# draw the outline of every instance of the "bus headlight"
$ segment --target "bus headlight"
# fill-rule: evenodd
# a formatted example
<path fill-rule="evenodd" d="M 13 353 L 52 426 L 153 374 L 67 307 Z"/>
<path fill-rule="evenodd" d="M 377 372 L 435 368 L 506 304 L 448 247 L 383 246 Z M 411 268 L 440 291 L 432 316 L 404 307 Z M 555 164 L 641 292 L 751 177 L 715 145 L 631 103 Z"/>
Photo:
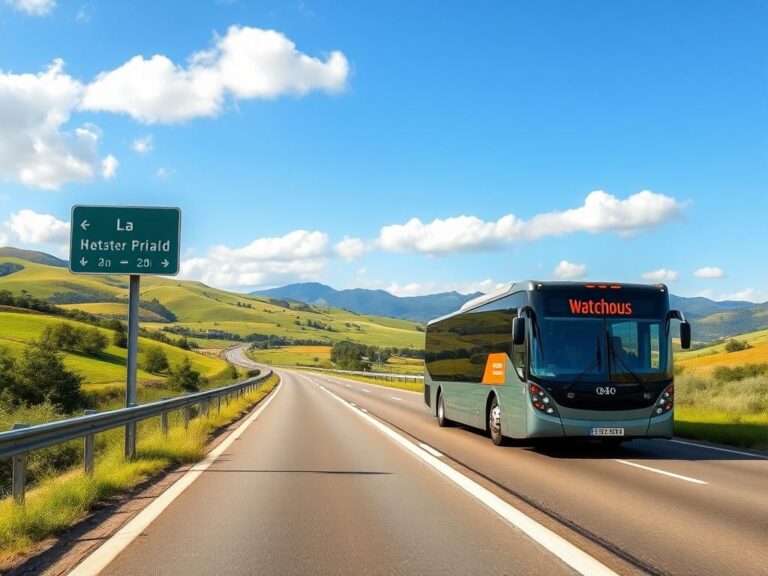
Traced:
<path fill-rule="evenodd" d="M 534 408 L 539 411 L 548 415 L 557 416 L 557 411 L 554 402 L 542 388 L 532 383 L 529 387 L 529 398 Z"/>
<path fill-rule="evenodd" d="M 661 415 L 672 410 L 674 403 L 674 386 L 670 384 L 659 397 L 654 409 L 654 415 L 656 416 Z"/>

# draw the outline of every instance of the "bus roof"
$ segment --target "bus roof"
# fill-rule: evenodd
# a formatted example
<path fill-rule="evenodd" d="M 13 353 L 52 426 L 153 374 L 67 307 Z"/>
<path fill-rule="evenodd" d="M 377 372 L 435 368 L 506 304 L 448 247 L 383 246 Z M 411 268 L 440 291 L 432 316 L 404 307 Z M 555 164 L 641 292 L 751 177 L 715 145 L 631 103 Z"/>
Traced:
<path fill-rule="evenodd" d="M 516 292 L 552 288 L 586 287 L 591 288 L 605 288 L 618 286 L 622 289 L 668 291 L 665 284 L 641 284 L 609 282 L 584 282 L 562 281 L 549 281 L 545 282 L 532 280 L 520 281 L 522 282 L 511 283 L 497 290 L 470 300 L 463 304 L 459 310 L 429 321 L 428 325 L 471 310 L 502 298 Z"/>

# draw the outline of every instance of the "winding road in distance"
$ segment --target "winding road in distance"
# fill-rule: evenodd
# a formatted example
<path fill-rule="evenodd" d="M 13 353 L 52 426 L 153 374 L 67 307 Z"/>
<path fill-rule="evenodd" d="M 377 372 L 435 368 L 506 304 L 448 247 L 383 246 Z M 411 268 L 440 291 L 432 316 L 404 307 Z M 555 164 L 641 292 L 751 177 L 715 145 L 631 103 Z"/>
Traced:
<path fill-rule="evenodd" d="M 237 439 L 130 544 L 106 568 L 103 574 L 308 574 L 574 574 L 768 574 L 768 458 L 763 454 L 706 447 L 683 441 L 643 440 L 611 452 L 590 444 L 495 447 L 479 432 L 461 427 L 440 429 L 425 407 L 421 394 L 371 385 L 323 374 L 276 369 L 283 381 L 266 406 Z M 227 352 L 229 360 L 248 367 L 255 366 L 239 347 Z"/>

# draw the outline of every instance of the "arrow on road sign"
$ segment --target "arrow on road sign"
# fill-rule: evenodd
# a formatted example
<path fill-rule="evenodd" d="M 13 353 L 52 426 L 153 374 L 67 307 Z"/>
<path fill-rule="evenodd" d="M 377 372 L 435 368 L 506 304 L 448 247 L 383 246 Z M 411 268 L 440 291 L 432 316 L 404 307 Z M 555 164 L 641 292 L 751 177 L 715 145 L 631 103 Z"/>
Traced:
<path fill-rule="evenodd" d="M 167 268 L 169 266 L 170 262 L 166 259 L 164 259 L 161 263 L 164 268 Z"/>
<path fill-rule="evenodd" d="M 87 230 L 90 225 L 90 224 L 86 218 L 80 225 L 83 230 Z"/>
<path fill-rule="evenodd" d="M 81 267 L 82 266 L 86 266 L 88 264 L 88 260 L 83 257 L 80 260 Z"/>

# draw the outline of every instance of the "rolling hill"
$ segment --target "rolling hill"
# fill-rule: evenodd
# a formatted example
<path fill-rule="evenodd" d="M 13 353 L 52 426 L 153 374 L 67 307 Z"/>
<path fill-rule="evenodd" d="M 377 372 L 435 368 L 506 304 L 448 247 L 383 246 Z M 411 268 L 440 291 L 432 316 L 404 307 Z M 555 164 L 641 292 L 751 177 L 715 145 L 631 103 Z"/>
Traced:
<path fill-rule="evenodd" d="M 224 347 L 230 345 L 234 339 L 209 337 L 229 334 L 244 337 L 249 335 L 278 336 L 299 340 L 328 343 L 348 339 L 371 345 L 402 348 L 422 348 L 424 336 L 416 322 L 357 313 L 330 307 L 303 304 L 270 297 L 259 297 L 219 290 L 194 281 L 184 281 L 169 277 L 146 276 L 141 281 L 142 326 L 151 329 L 167 328 L 179 333 L 187 331 L 201 347 Z M 30 259 L 13 256 L 0 256 L 0 264 L 14 264 L 17 270 L 0 278 L 0 290 L 7 290 L 15 294 L 26 293 L 67 308 L 77 308 L 95 314 L 125 318 L 128 286 L 127 278 L 122 276 L 74 275 L 65 267 L 40 263 L 44 254 Z"/>

